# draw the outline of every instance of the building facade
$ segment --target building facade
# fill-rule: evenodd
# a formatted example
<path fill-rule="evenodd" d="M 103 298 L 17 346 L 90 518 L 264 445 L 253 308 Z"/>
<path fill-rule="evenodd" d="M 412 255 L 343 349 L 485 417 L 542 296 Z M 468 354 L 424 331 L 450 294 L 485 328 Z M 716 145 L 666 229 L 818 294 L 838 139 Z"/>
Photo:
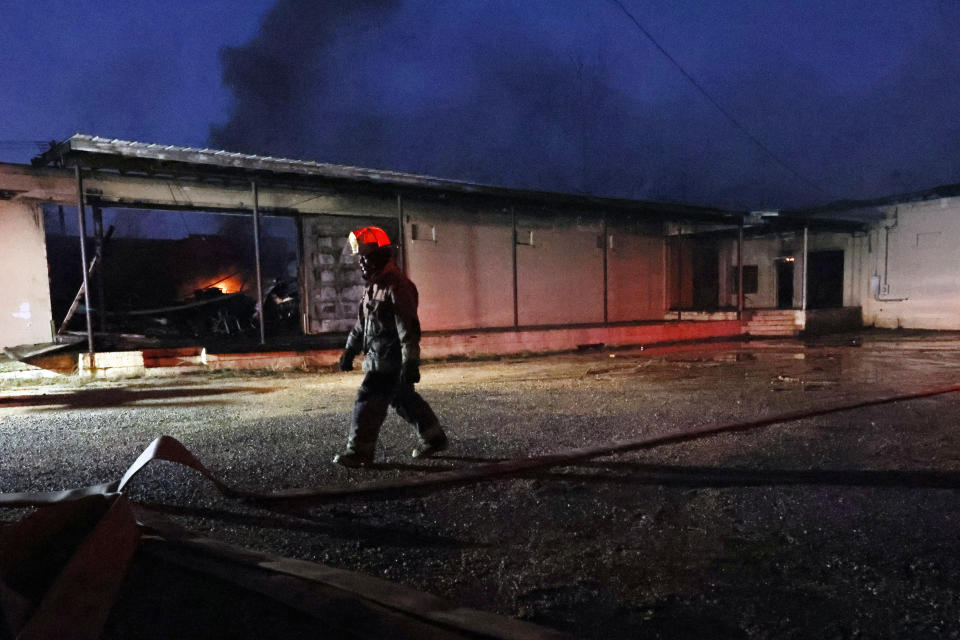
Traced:
<path fill-rule="evenodd" d="M 800 312 L 794 329 L 805 329 L 809 314 L 841 309 L 867 326 L 960 329 L 956 242 L 960 201 L 955 196 L 880 202 L 822 211 L 752 213 L 711 208 L 503 189 L 398 173 L 205 150 L 102 139 L 77 134 L 35 161 L 33 165 L 0 165 L 0 266 L 5 274 L 0 295 L 0 342 L 5 346 L 52 342 L 62 319 L 55 317 L 50 304 L 48 254 L 43 221 L 44 206 L 67 207 L 74 217 L 81 196 L 85 213 L 120 207 L 129 210 L 223 212 L 255 218 L 260 215 L 289 217 L 296 225 L 302 333 L 309 335 L 342 333 L 350 327 L 363 286 L 344 239 L 351 229 L 370 224 L 382 226 L 398 245 L 397 259 L 419 287 L 421 320 L 426 331 L 460 336 L 462 351 L 487 340 L 495 333 L 511 334 L 509 351 L 563 349 L 591 343 L 613 344 L 735 335 L 752 314 L 776 310 Z M 677 327 L 698 322 L 700 327 L 684 332 Z M 713 322 L 715 336 L 702 326 Z"/>

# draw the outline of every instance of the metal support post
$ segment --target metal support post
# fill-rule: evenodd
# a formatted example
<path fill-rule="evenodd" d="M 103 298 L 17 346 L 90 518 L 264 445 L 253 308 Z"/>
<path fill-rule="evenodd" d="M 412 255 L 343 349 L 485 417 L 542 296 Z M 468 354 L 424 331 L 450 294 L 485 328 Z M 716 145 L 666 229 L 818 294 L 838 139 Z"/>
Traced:
<path fill-rule="evenodd" d="M 88 346 L 88 353 L 94 354 L 93 328 L 90 305 L 88 266 L 87 262 L 85 206 L 82 175 L 79 164 L 75 168 L 75 173 L 77 188 L 78 230 L 80 241 L 80 248 L 81 254 L 85 312 Z"/>
<path fill-rule="evenodd" d="M 298 214 L 295 219 L 296 223 L 298 255 L 297 259 L 298 263 L 298 276 L 300 307 L 300 320 L 301 332 L 305 335 L 310 334 L 310 320 L 309 311 L 310 305 L 308 301 L 307 272 L 308 266 L 306 265 L 303 257 L 304 253 L 304 238 L 303 217 Z"/>
<path fill-rule="evenodd" d="M 602 222 L 602 244 L 603 288 L 603 320 L 604 324 L 608 324 L 608 291 L 609 287 L 608 264 L 608 250 L 610 242 L 608 232 L 608 226 L 605 216 Z"/>
<path fill-rule="evenodd" d="M 682 224 L 678 226 L 679 230 L 678 236 L 677 267 L 677 320 L 682 320 L 683 298 L 683 262 L 684 258 L 683 251 L 683 229 Z"/>
<path fill-rule="evenodd" d="M 513 310 L 513 322 L 515 328 L 519 327 L 519 307 L 518 284 L 518 266 L 517 243 L 518 238 L 517 233 L 517 221 L 516 208 L 511 205 L 512 225 L 512 266 Z"/>
<path fill-rule="evenodd" d="M 404 212 L 402 196 L 398 191 L 397 199 L 398 231 L 396 241 L 399 255 L 397 257 L 401 271 L 407 274 L 408 266 L 406 252 L 404 225 Z"/>
<path fill-rule="evenodd" d="M 743 320 L 744 302 L 743 259 L 744 223 L 743 218 L 741 217 L 738 230 L 737 258 L 738 272 L 737 276 L 738 280 L 738 285 L 737 316 L 738 320 Z"/>
<path fill-rule="evenodd" d="M 98 302 L 97 304 L 99 324 L 101 332 L 106 333 L 107 329 L 107 320 L 105 298 L 104 267 L 103 269 L 104 257 L 104 242 L 102 209 L 94 206 L 93 211 L 94 234 L 96 245 L 96 255 L 99 256 L 99 270 L 96 276 Z"/>
<path fill-rule="evenodd" d="M 262 277 L 260 242 L 259 215 L 258 188 L 255 181 L 251 181 L 251 185 L 253 202 L 253 227 L 255 258 L 255 269 L 257 296 L 256 310 L 258 318 L 261 345 L 266 344 L 265 335 L 265 325 L 263 309 L 263 300 Z"/>
<path fill-rule="evenodd" d="M 805 312 L 807 308 L 808 285 L 807 281 L 808 271 L 808 225 L 805 225 L 803 231 L 803 253 L 802 278 L 801 309 Z"/>

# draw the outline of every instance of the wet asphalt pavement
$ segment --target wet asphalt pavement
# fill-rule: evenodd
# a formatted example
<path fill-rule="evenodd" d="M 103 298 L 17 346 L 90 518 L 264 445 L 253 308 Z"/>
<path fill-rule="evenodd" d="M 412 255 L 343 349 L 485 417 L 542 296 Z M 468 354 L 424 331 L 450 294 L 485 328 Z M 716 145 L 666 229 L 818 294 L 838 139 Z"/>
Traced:
<path fill-rule="evenodd" d="M 724 638 L 960 638 L 960 393 L 950 393 L 786 422 L 781 424 L 414 495 L 302 505 L 295 511 L 253 506 L 222 496 L 199 474 L 168 462 L 154 462 L 135 479 L 127 495 L 192 529 L 235 544 L 377 575 L 474 607 L 534 621 L 581 637 Z M 19 385 L 0 388 L 0 491 L 55 490 L 116 480 L 155 436 L 173 435 L 225 482 L 248 490 L 348 486 L 371 480 L 396 481 L 491 462 L 717 426 L 960 384 L 960 336 L 945 333 L 865 332 L 858 347 L 853 335 L 823 338 L 815 342 L 775 341 L 603 352 L 425 365 L 420 390 L 448 427 L 453 447 L 433 460 L 413 460 L 414 432 L 391 413 L 383 430 L 374 469 L 346 470 L 329 463 L 344 443 L 359 373 L 207 374 L 113 382 Z M 0 509 L 0 520 L 14 521 L 26 511 Z"/>

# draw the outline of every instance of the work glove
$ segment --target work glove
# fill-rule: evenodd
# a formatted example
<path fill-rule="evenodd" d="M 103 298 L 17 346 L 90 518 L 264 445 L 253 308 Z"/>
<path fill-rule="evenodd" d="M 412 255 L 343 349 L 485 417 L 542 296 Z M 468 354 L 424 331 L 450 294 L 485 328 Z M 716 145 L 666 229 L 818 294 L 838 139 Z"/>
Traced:
<path fill-rule="evenodd" d="M 413 384 L 420 381 L 419 362 L 415 360 L 407 360 L 402 363 L 401 367 L 400 378 L 401 382 L 406 383 Z"/>
<path fill-rule="evenodd" d="M 349 350 L 344 350 L 339 360 L 339 370 L 345 372 L 353 370 L 353 362 L 356 355 L 355 353 Z"/>

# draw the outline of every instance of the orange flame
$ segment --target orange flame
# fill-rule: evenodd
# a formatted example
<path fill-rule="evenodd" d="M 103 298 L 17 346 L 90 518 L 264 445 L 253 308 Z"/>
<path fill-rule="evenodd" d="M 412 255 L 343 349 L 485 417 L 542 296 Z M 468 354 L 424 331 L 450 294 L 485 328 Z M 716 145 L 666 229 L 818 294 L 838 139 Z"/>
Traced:
<path fill-rule="evenodd" d="M 241 275 L 231 271 L 216 277 L 205 277 L 188 283 L 180 287 L 180 295 L 184 298 L 192 297 L 195 291 L 207 288 L 214 288 L 218 289 L 225 294 L 229 294 L 241 292 L 244 288 L 244 280 Z"/>
<path fill-rule="evenodd" d="M 219 289 L 225 294 L 229 294 L 239 292 L 243 289 L 243 280 L 237 275 L 233 275 L 219 282 L 214 286 Z"/>

